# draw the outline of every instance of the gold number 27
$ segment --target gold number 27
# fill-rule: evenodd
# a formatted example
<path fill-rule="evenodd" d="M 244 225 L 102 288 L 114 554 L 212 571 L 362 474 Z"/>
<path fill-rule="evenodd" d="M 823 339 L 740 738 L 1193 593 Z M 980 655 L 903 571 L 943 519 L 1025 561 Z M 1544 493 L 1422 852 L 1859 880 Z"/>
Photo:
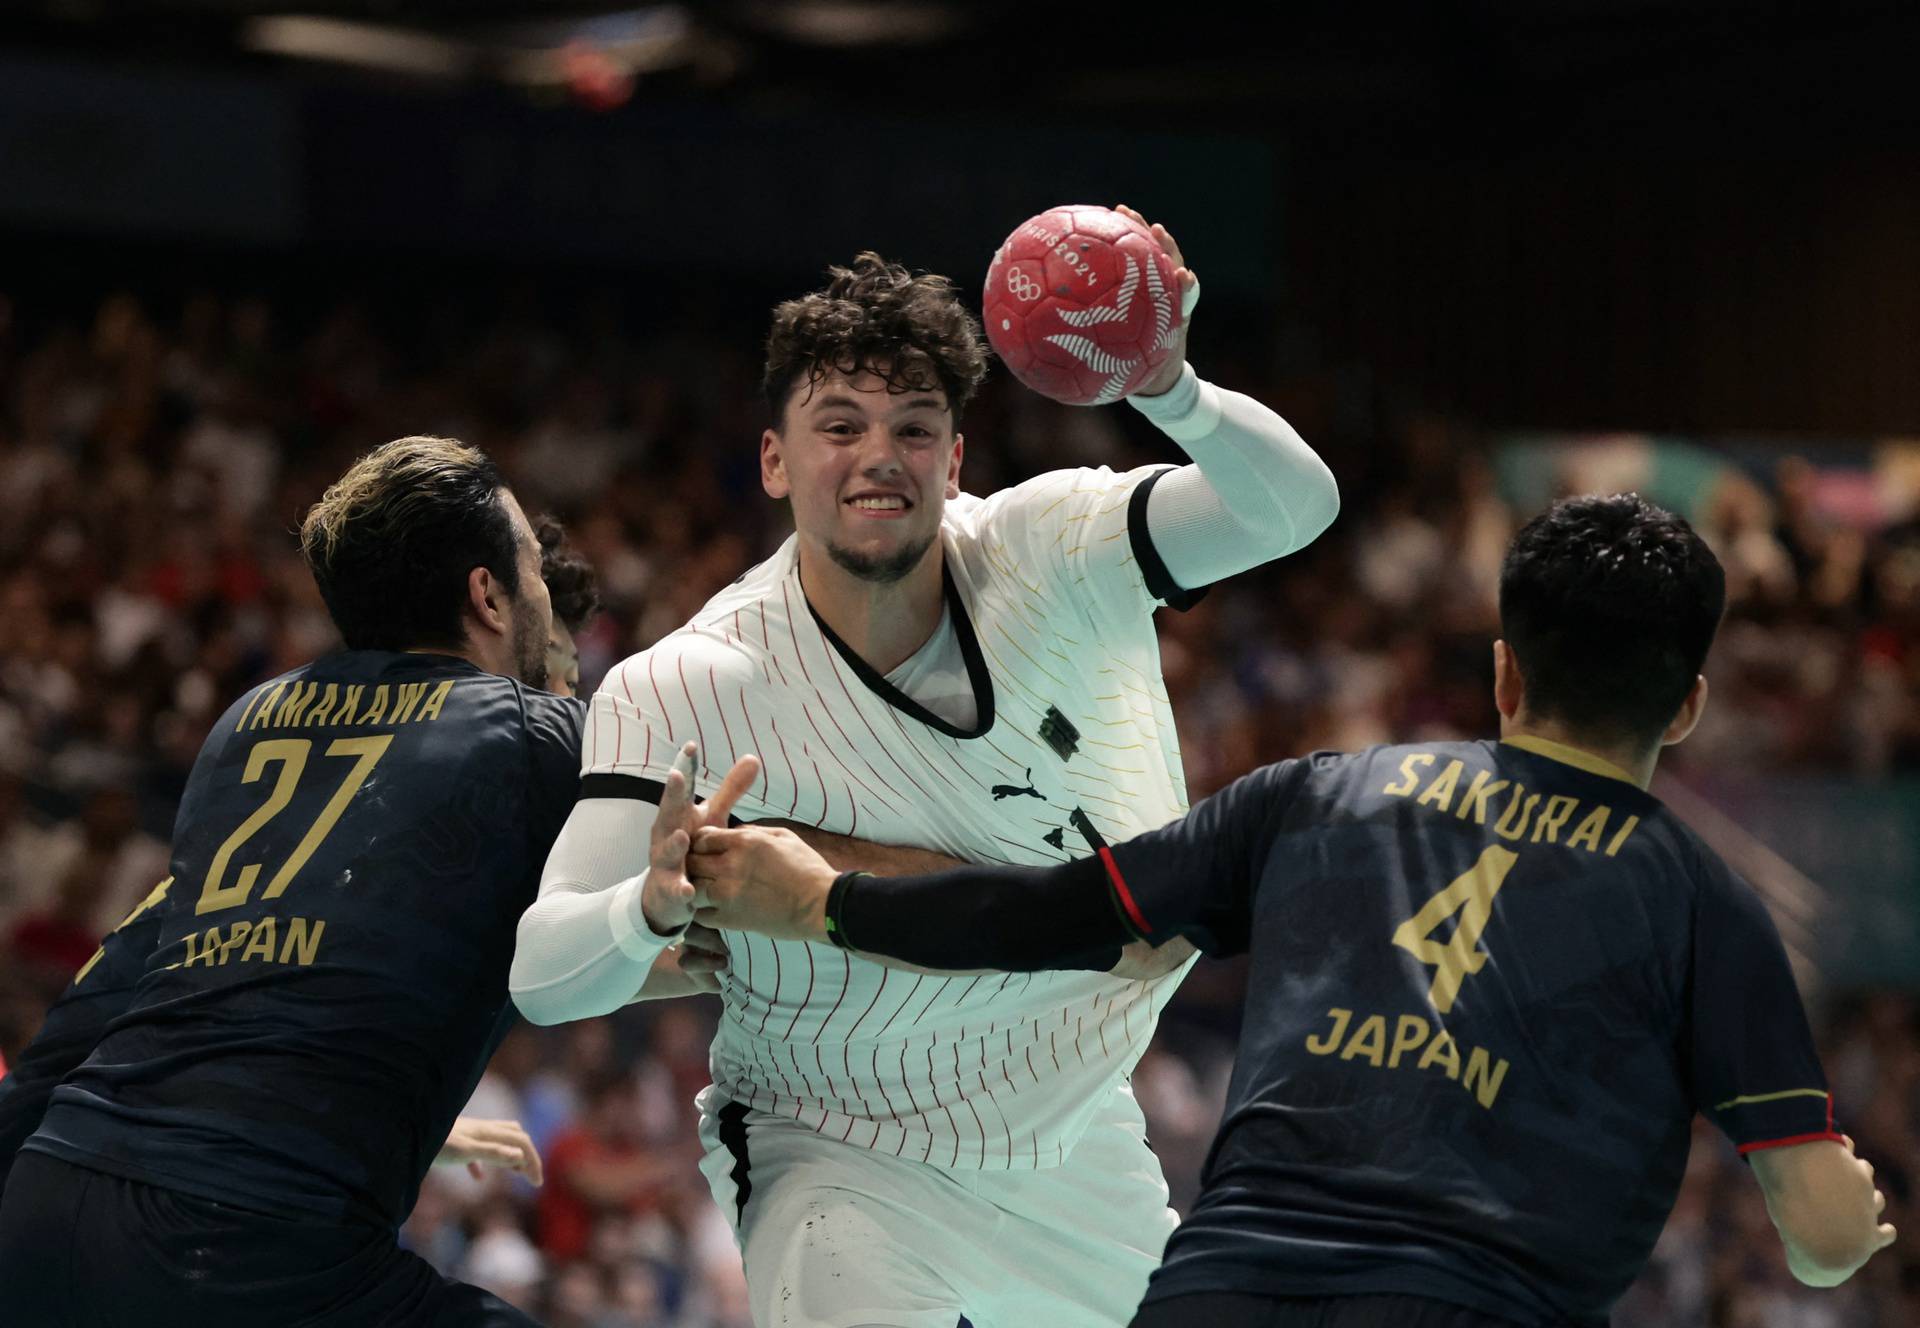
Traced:
<path fill-rule="evenodd" d="M 242 783 L 258 782 L 269 764 L 279 764 L 276 781 L 266 801 L 238 826 L 213 856 L 195 911 L 197 915 L 241 905 L 250 897 L 264 864 L 250 862 L 241 867 L 233 884 L 222 884 L 236 852 L 291 801 L 313 746 L 311 739 L 279 739 L 263 741 L 253 747 L 242 775 Z M 335 740 L 326 748 L 326 757 L 357 757 L 351 769 L 288 858 L 270 880 L 261 898 L 279 897 L 329 833 L 393 740 L 393 734 Z"/>
<path fill-rule="evenodd" d="M 1471 868 L 1435 895 L 1393 933 L 1393 943 L 1411 952 L 1421 963 L 1437 966 L 1429 996 L 1437 1012 L 1449 1013 L 1465 978 L 1479 971 L 1488 957 L 1478 942 L 1491 917 L 1493 901 L 1518 857 L 1515 852 L 1496 845 L 1487 848 Z M 1451 938 L 1443 942 L 1432 938 L 1446 919 L 1457 912 L 1460 917 Z"/>

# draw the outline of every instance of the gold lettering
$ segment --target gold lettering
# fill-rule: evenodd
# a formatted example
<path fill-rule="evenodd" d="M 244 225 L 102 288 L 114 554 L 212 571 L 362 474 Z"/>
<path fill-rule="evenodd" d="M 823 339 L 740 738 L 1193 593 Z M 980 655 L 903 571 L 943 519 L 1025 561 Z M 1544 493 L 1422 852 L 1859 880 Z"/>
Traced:
<path fill-rule="evenodd" d="M 1530 842 L 1537 843 L 1556 843 L 1559 830 L 1572 815 L 1578 804 L 1578 798 L 1566 795 L 1551 795 L 1535 826 Z"/>
<path fill-rule="evenodd" d="M 454 684 L 454 680 L 446 680 L 441 682 L 422 707 L 416 722 L 424 722 L 438 718 Z"/>
<path fill-rule="evenodd" d="M 297 963 L 303 966 L 310 966 L 315 959 L 325 924 L 324 920 L 314 921 L 309 934 L 309 920 L 303 917 L 294 917 L 289 920 L 288 935 L 280 957 L 280 963 Z"/>
<path fill-rule="evenodd" d="M 290 727 L 300 725 L 308 707 L 312 702 L 319 689 L 317 683 L 295 683 L 278 711 L 275 720 L 275 727 Z"/>
<path fill-rule="evenodd" d="M 1488 1070 L 1489 1056 L 1484 1048 L 1475 1047 L 1471 1050 L 1462 1085 L 1474 1092 L 1482 1108 L 1490 1109 L 1496 1098 L 1508 1068 L 1508 1062 L 1503 1058 L 1494 1063 L 1491 1075 Z"/>
<path fill-rule="evenodd" d="M 1524 836 L 1535 806 L 1540 801 L 1540 794 L 1526 794 L 1523 786 L 1516 783 L 1511 800 L 1494 828 L 1497 835 L 1516 842 Z M 1520 813 L 1517 824 L 1510 831 L 1508 827 L 1517 807 Z"/>
<path fill-rule="evenodd" d="M 1431 1029 L 1426 1020 L 1418 1016 L 1402 1014 L 1397 1020 L 1393 1040 L 1388 1054 L 1387 1068 L 1397 1068 L 1402 1056 L 1420 1047 L 1426 1040 Z"/>
<path fill-rule="evenodd" d="M 1639 818 L 1635 816 L 1629 816 L 1606 849 L 1606 856 L 1613 857 L 1625 843 L 1639 822 Z"/>
<path fill-rule="evenodd" d="M 1459 1078 L 1460 1065 L 1456 1043 L 1450 1032 L 1443 1029 L 1432 1039 L 1415 1067 L 1424 1070 L 1435 1064 L 1443 1064 L 1448 1078 L 1455 1081 Z"/>
<path fill-rule="evenodd" d="M 1381 1067 L 1384 1062 L 1386 1037 L 1384 1017 L 1375 1013 L 1365 1019 L 1341 1053 L 1341 1060 L 1351 1060 L 1360 1056 L 1365 1056 L 1374 1067 Z"/>
<path fill-rule="evenodd" d="M 400 724 L 408 722 L 425 693 L 427 684 L 422 682 L 396 685 L 396 700 L 391 723 Z"/>
<path fill-rule="evenodd" d="M 270 726 L 273 721 L 273 713 L 275 706 L 279 703 L 286 688 L 285 682 L 275 685 L 266 702 L 255 715 L 249 728 L 256 729 Z"/>
<path fill-rule="evenodd" d="M 355 716 L 355 710 L 365 689 L 363 685 L 349 684 L 345 688 L 341 711 L 337 724 L 343 726 L 354 724 L 358 722 Z"/>
<path fill-rule="evenodd" d="M 1429 785 L 1416 801 L 1421 805 L 1434 805 L 1443 813 L 1449 810 L 1458 779 L 1464 768 L 1463 763 L 1455 758 Z"/>
<path fill-rule="evenodd" d="M 249 962 L 258 958 L 269 962 L 273 961 L 277 940 L 276 920 L 269 915 L 254 926 L 247 944 L 240 957 L 242 962 Z"/>
<path fill-rule="evenodd" d="M 203 964 L 210 967 L 215 963 L 215 954 L 220 944 L 220 932 L 218 927 L 212 927 L 199 937 L 199 944 L 196 950 L 195 938 L 191 933 L 187 937 L 187 954 L 186 965 Z"/>
<path fill-rule="evenodd" d="M 1433 753 L 1416 752 L 1409 755 L 1403 759 L 1400 768 L 1401 780 L 1390 783 L 1383 788 L 1383 793 L 1390 796 L 1406 796 L 1414 790 L 1418 783 L 1417 768 L 1430 766 L 1436 759 Z"/>
<path fill-rule="evenodd" d="M 1317 1055 L 1327 1055 L 1332 1053 L 1338 1046 L 1351 1018 L 1352 1011 L 1339 1008 L 1331 1008 L 1328 1013 L 1333 1022 L 1333 1027 L 1327 1034 L 1319 1038 L 1309 1036 L 1305 1044 L 1310 1053 Z"/>
<path fill-rule="evenodd" d="M 373 698 L 369 709 L 357 717 L 356 723 L 364 725 L 378 723 L 384 719 L 388 705 L 389 689 L 385 684 L 375 685 Z"/>
<path fill-rule="evenodd" d="M 265 688 L 256 690 L 252 693 L 244 710 L 235 727 L 235 732 L 239 732 L 244 729 L 247 719 L 265 692 Z"/>
<path fill-rule="evenodd" d="M 325 725 L 331 717 L 338 698 L 339 689 L 337 684 L 330 682 L 325 684 L 319 703 L 306 718 L 305 725 L 309 727 Z"/>
<path fill-rule="evenodd" d="M 1508 781 L 1502 780 L 1489 782 L 1491 776 L 1485 771 L 1478 771 L 1475 775 L 1455 814 L 1458 819 L 1466 820 L 1471 811 L 1475 825 L 1485 825 L 1488 802 L 1495 794 L 1508 787 Z"/>
<path fill-rule="evenodd" d="M 1567 841 L 1567 846 L 1584 848 L 1590 851 L 1599 851 L 1601 838 L 1605 831 L 1611 810 L 1608 806 L 1600 805 L 1587 814 Z"/>
<path fill-rule="evenodd" d="M 221 944 L 218 962 L 222 967 L 227 963 L 234 949 L 244 940 L 251 928 L 251 923 L 247 921 L 237 921 L 231 925 L 227 938 Z"/>

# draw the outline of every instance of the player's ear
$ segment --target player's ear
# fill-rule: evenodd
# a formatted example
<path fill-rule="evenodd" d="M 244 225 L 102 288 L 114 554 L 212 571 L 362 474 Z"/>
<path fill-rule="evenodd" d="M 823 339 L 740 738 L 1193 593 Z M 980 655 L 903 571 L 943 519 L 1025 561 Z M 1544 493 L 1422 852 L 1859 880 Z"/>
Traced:
<path fill-rule="evenodd" d="M 786 471 L 781 439 L 777 429 L 769 428 L 763 432 L 760 448 L 761 471 L 763 490 L 773 499 L 787 498 L 791 488 Z"/>
<path fill-rule="evenodd" d="M 1688 737 L 1699 721 L 1706 705 L 1709 688 L 1705 675 L 1698 675 L 1680 709 L 1663 734 L 1661 741 L 1663 746 L 1676 744 Z"/>
<path fill-rule="evenodd" d="M 470 570 L 467 587 L 469 610 L 484 629 L 502 635 L 510 635 L 511 625 L 507 616 L 505 587 L 485 566 L 479 566 Z"/>
<path fill-rule="evenodd" d="M 1496 639 L 1493 643 L 1494 669 L 1494 698 L 1497 710 L 1504 719 L 1512 719 L 1524 701 L 1524 681 L 1511 648 L 1503 639 Z"/>
<path fill-rule="evenodd" d="M 962 464 L 964 448 L 964 436 L 956 432 L 945 488 L 945 498 L 954 499 L 960 495 L 959 478 Z"/>

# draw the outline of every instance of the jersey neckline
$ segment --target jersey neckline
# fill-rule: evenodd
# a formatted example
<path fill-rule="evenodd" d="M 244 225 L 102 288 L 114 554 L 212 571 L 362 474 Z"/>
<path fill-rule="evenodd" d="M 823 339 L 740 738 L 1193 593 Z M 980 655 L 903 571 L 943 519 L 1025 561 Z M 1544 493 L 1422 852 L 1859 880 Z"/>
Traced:
<path fill-rule="evenodd" d="M 816 611 L 801 585 L 801 596 L 818 629 L 866 687 L 884 702 L 927 726 L 956 739 L 971 739 L 983 736 L 991 730 L 995 717 L 993 682 L 969 614 L 951 570 L 943 558 L 942 573 L 944 598 L 967 670 L 976 705 L 976 722 L 973 728 L 963 728 L 937 714 L 897 687 L 846 644 Z"/>
<path fill-rule="evenodd" d="M 1644 786 L 1622 767 L 1584 750 L 1530 734 L 1517 734 L 1500 739 L 1502 743 L 1592 774 L 1626 783 L 1645 792 Z"/>

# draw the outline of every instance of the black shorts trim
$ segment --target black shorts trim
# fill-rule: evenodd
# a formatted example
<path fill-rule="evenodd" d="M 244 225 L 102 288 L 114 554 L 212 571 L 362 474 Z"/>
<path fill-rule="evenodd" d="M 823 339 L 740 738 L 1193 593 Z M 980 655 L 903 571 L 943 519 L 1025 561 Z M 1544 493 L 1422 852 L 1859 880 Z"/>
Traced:
<path fill-rule="evenodd" d="M 744 1224 L 744 1211 L 751 1193 L 750 1164 L 746 1118 L 748 1107 L 741 1102 L 730 1102 L 718 1112 L 720 1141 L 735 1161 L 729 1176 L 736 1188 L 736 1226 Z"/>

